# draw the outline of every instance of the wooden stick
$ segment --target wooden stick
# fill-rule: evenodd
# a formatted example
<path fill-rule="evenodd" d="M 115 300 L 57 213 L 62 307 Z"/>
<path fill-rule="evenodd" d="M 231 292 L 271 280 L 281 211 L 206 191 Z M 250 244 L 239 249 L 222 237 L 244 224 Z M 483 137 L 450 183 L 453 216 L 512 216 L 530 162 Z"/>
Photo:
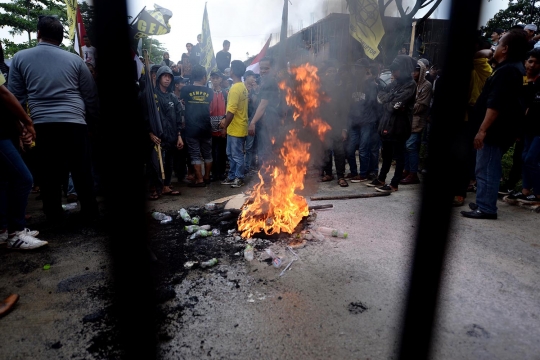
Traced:
<path fill-rule="evenodd" d="M 161 151 L 161 149 L 160 145 L 157 145 L 158 156 L 160 167 L 162 179 L 163 181 L 165 178 L 163 163 Z"/>
<path fill-rule="evenodd" d="M 333 208 L 333 204 L 324 204 L 326 205 L 320 205 L 310 206 L 309 205 L 308 210 L 318 210 L 322 209 Z"/>
<path fill-rule="evenodd" d="M 325 200 L 342 200 L 360 198 L 368 198 L 386 196 L 390 195 L 390 193 L 386 193 L 374 192 L 374 193 L 352 194 L 346 195 L 324 196 L 314 197 L 310 197 L 310 200 L 314 201 Z"/>

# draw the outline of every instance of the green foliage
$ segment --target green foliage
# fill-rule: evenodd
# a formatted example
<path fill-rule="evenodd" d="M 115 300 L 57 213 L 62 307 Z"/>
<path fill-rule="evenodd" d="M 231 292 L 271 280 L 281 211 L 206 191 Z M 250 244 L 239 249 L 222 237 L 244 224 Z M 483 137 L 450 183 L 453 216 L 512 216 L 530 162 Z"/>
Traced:
<path fill-rule="evenodd" d="M 83 3 L 79 3 L 79 8 L 83 21 L 85 27 L 86 33 L 89 37 L 92 43 L 95 44 L 96 42 L 96 33 L 94 20 L 95 16 L 95 12 L 94 7 L 90 5 L 85 1 L 81 2 Z"/>
<path fill-rule="evenodd" d="M 157 39 L 143 38 L 143 46 L 142 44 L 143 49 L 144 49 L 148 50 L 150 47 L 150 55 L 149 53 L 150 61 L 157 64 L 160 64 L 163 59 L 163 53 L 167 51 L 168 51 Z M 181 59 L 171 59 L 176 62 Z M 150 40 L 151 42 L 151 49 L 150 46 Z"/>
<path fill-rule="evenodd" d="M 508 7 L 495 14 L 494 17 L 487 22 L 486 26 L 481 27 L 481 30 L 485 32 L 488 37 L 490 36 L 494 29 L 499 28 L 506 30 L 516 24 L 529 24 L 531 23 L 536 24 L 540 23 L 540 7 L 534 5 L 531 18 L 531 8 L 532 0 L 514 0 L 509 2 Z"/>
<path fill-rule="evenodd" d="M 0 3 L 0 7 L 3 11 L 0 15 L 0 27 L 3 28 L 5 26 L 11 27 L 10 34 L 13 35 L 19 35 L 26 32 L 27 34 L 35 33 L 39 15 L 57 15 L 64 24 L 66 20 L 66 6 L 64 2 L 59 0 L 14 0 L 9 3 Z"/>

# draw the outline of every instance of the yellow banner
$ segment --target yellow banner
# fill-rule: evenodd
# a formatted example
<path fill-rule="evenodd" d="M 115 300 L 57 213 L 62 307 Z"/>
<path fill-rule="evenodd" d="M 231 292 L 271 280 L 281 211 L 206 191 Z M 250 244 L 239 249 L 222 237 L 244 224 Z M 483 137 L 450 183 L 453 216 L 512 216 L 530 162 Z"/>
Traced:
<path fill-rule="evenodd" d="M 76 27 L 77 7 L 78 5 L 77 0 L 65 0 L 67 12 L 67 23 L 69 30 L 69 38 L 70 40 L 74 38 Z"/>
<path fill-rule="evenodd" d="M 369 58 L 374 59 L 379 55 L 379 51 L 378 46 L 385 33 L 381 18 L 379 12 L 378 5 L 376 0 L 347 0 L 350 14 L 350 33 L 356 40 L 362 44 L 366 54 Z"/>

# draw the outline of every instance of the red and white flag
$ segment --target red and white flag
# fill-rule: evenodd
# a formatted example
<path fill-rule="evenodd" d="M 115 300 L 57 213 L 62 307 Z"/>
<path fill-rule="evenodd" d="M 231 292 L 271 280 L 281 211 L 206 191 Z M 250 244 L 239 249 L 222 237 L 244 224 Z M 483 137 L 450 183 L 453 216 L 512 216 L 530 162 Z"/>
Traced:
<path fill-rule="evenodd" d="M 271 35 L 267 41 L 263 48 L 257 56 L 253 59 L 252 63 L 248 66 L 246 70 L 248 71 L 250 70 L 257 74 L 259 74 L 259 63 L 265 56 L 270 44 L 271 39 Z"/>
<path fill-rule="evenodd" d="M 86 32 L 81 13 L 80 12 L 79 7 L 77 7 L 77 13 L 76 20 L 77 32 L 75 38 L 75 40 L 74 49 L 77 54 L 82 57 L 82 55 L 80 52 L 82 47 L 84 43 L 83 41 L 83 37 L 86 36 Z"/>

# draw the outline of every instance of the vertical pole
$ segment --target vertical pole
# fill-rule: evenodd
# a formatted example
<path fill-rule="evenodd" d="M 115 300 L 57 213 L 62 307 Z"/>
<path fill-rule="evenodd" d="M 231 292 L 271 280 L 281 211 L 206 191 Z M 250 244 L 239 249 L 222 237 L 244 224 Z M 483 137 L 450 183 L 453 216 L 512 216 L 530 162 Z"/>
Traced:
<path fill-rule="evenodd" d="M 416 26 L 417 22 L 416 21 L 412 23 L 412 28 L 411 35 L 409 52 L 409 56 L 411 56 L 412 57 L 414 52 L 414 48 L 416 33 Z"/>
<path fill-rule="evenodd" d="M 433 115 L 436 119 L 431 129 L 429 144 L 430 155 L 427 164 L 429 171 L 423 184 L 418 231 L 414 248 L 414 255 L 400 340 L 399 359 L 405 360 L 412 359 L 418 360 L 429 359 L 436 311 L 448 237 L 452 216 L 453 186 L 456 180 L 454 176 L 448 176 L 448 169 L 466 161 L 465 156 L 457 155 L 466 152 L 461 149 L 469 145 L 457 142 L 460 137 L 467 107 L 470 76 L 470 63 L 474 53 L 474 34 L 477 28 L 481 5 L 481 1 L 452 0 L 450 14 L 450 27 L 441 58 L 442 62 L 443 74 L 437 83 L 437 106 Z"/>
<path fill-rule="evenodd" d="M 286 60 L 287 40 L 288 18 L 288 0 L 284 0 L 281 29 L 280 38 L 279 54 L 278 63 L 278 69 L 286 68 Z"/>
<path fill-rule="evenodd" d="M 77 37 L 78 41 L 77 41 L 79 49 L 79 56 L 84 60 L 83 52 L 82 51 L 81 40 L 79 32 L 79 25 L 76 17 L 76 25 L 75 23 L 76 32 L 75 36 Z"/>
<path fill-rule="evenodd" d="M 113 314 L 117 320 L 118 342 L 122 352 L 121 358 L 130 359 L 155 359 L 157 355 L 156 325 L 155 314 L 156 310 L 155 289 L 152 275 L 151 254 L 148 249 L 144 165 L 147 150 L 145 146 L 118 147 L 116 135 L 120 134 L 127 139 L 142 139 L 138 126 L 126 126 L 126 121 L 135 124 L 143 123 L 141 104 L 137 101 L 138 89 L 132 67 L 133 59 L 128 26 L 126 1 L 94 0 L 97 43 L 102 54 L 107 54 L 121 66 L 105 66 L 100 69 L 101 80 L 98 86 L 101 114 L 103 123 L 108 125 L 100 140 L 106 149 L 114 149 L 114 156 L 104 156 L 105 203 L 107 220 L 106 224 L 110 234 L 107 243 L 110 247 L 114 291 L 113 306 Z M 122 192 L 116 189 L 115 183 L 127 175 L 130 179 L 123 187 Z M 122 84 L 122 106 L 118 106 L 118 84 Z"/>

